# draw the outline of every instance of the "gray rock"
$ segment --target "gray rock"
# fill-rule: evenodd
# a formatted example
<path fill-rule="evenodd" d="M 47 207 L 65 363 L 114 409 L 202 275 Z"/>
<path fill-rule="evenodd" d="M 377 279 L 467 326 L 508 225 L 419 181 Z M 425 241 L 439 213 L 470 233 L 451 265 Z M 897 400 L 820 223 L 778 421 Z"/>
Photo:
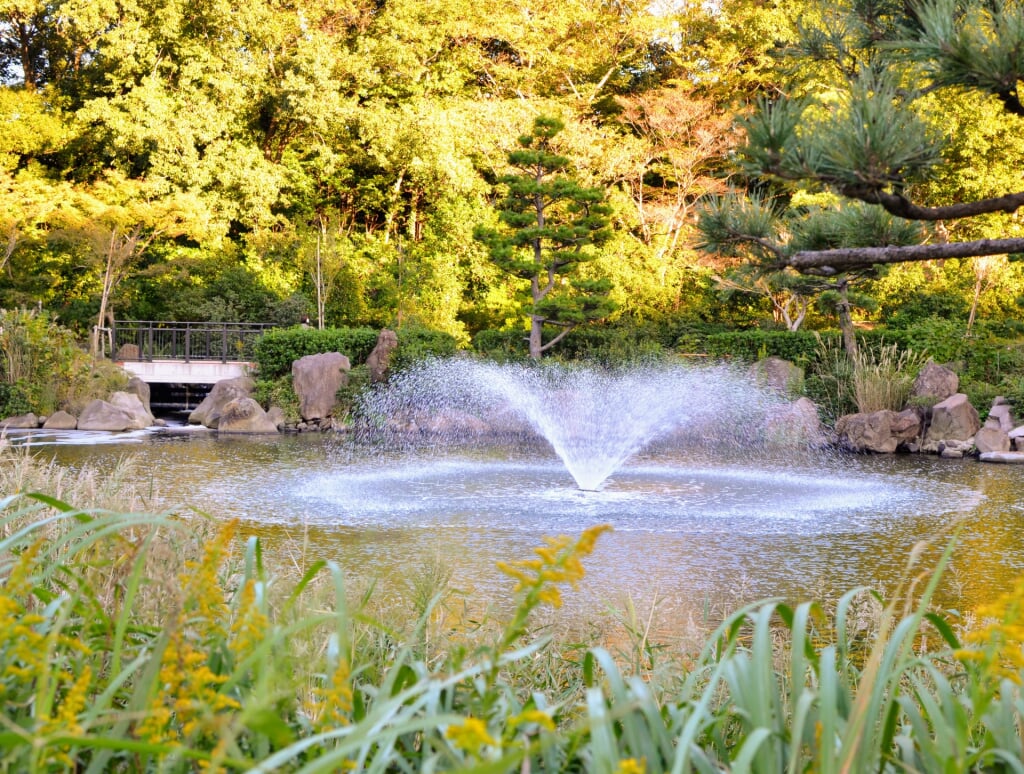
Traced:
<path fill-rule="evenodd" d="M 910 397 L 921 399 L 925 402 L 940 402 L 957 393 L 959 385 L 959 379 L 956 373 L 929 360 L 920 371 L 916 378 Z"/>
<path fill-rule="evenodd" d="M 119 432 L 136 428 L 136 419 L 132 414 L 105 401 L 97 399 L 88 404 L 82 411 L 78 419 L 77 429 L 82 430 Z"/>
<path fill-rule="evenodd" d="M 78 422 L 77 418 L 65 411 L 61 410 L 56 412 L 43 423 L 43 428 L 49 430 L 73 430 L 77 428 Z"/>
<path fill-rule="evenodd" d="M 218 381 L 203 401 L 189 414 L 188 424 L 199 424 L 211 428 L 216 429 L 222 409 L 228 403 L 236 398 L 249 397 L 255 385 L 254 381 L 249 377 L 244 376 Z"/>
<path fill-rule="evenodd" d="M 764 437 L 774 443 L 792 446 L 823 446 L 827 442 L 820 420 L 817 407 L 809 398 L 802 397 L 769 415 L 766 422 Z"/>
<path fill-rule="evenodd" d="M 324 353 L 302 357 L 292 363 L 292 379 L 294 391 L 299 400 L 299 407 L 302 418 L 307 420 L 320 419 L 330 415 L 336 404 L 336 393 L 341 386 L 347 384 L 347 371 L 351 368 L 349 358 L 339 353 Z"/>
<path fill-rule="evenodd" d="M 925 441 L 947 441 L 952 440 L 963 441 L 969 439 L 980 429 L 981 425 L 978 413 L 970 403 L 966 395 L 962 393 L 956 393 L 937 404 L 933 407 L 931 423 L 925 435 Z"/>
<path fill-rule="evenodd" d="M 909 410 L 898 412 L 886 410 L 848 415 L 840 418 L 836 425 L 836 431 L 840 446 L 849 450 L 860 452 L 893 453 L 899 448 L 915 441 L 920 433 L 920 419 L 916 412 Z"/>
<path fill-rule="evenodd" d="M 150 387 L 147 383 L 137 376 L 132 376 L 125 391 L 126 392 L 137 395 L 144 407 L 147 413 L 152 417 L 152 411 L 150 402 L 151 398 L 151 392 Z"/>
<path fill-rule="evenodd" d="M 992 427 L 987 425 L 979 430 L 975 436 L 975 446 L 980 453 L 1001 452 L 1009 452 L 1011 449 L 1011 442 L 1007 433 L 999 427 Z"/>
<path fill-rule="evenodd" d="M 269 420 L 275 423 L 275 427 L 279 429 L 286 423 L 286 418 L 283 410 L 278 406 L 271 406 L 266 413 Z"/>
<path fill-rule="evenodd" d="M 217 427 L 219 433 L 278 433 L 277 425 L 262 408 L 257 401 L 249 397 L 240 397 L 228 402 L 221 410 Z"/>
<path fill-rule="evenodd" d="M 398 345 L 397 335 L 393 330 L 385 329 L 379 333 L 375 347 L 368 357 L 366 363 L 369 371 L 371 383 L 376 384 L 385 381 L 388 373 L 391 353 Z"/>
<path fill-rule="evenodd" d="M 33 429 L 39 427 L 39 420 L 35 413 L 31 413 L 9 417 L 0 421 L 0 428 L 8 429 Z"/>
<path fill-rule="evenodd" d="M 989 452 L 980 454 L 979 460 L 983 462 L 987 462 L 1011 464 L 1024 464 L 1024 452 L 1019 451 L 1017 452 Z"/>
<path fill-rule="evenodd" d="M 141 429 L 152 426 L 154 418 L 143 403 L 139 396 L 135 393 L 123 392 L 118 391 L 112 394 L 108 400 L 108 403 L 129 413 L 134 418 L 134 427 L 131 429 Z"/>
<path fill-rule="evenodd" d="M 989 412 L 988 420 L 996 420 L 999 426 L 1003 431 L 1008 433 L 1014 429 L 1015 425 L 1014 419 L 1012 413 L 1012 407 L 1007 403 L 1003 403 L 995 402 Z M 997 397 L 996 401 L 1000 400 Z"/>

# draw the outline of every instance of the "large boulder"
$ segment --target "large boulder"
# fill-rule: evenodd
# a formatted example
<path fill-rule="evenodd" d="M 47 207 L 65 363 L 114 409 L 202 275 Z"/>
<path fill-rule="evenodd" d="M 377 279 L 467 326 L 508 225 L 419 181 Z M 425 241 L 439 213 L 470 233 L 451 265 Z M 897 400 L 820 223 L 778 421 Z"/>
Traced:
<path fill-rule="evenodd" d="M 129 413 L 134 418 L 134 429 L 140 429 L 152 426 L 154 422 L 153 416 L 136 393 L 119 391 L 114 393 L 108 398 L 108 403 Z"/>
<path fill-rule="evenodd" d="M 1002 397 L 997 397 L 994 401 L 993 405 L 989 411 L 988 420 L 994 420 L 998 422 L 999 426 L 1004 432 L 1008 433 L 1013 430 L 1016 426 L 1012 411 L 1012 407 L 1006 399 Z"/>
<path fill-rule="evenodd" d="M 83 409 L 78 418 L 77 429 L 82 430 L 119 432 L 133 429 L 137 429 L 136 418 L 133 414 L 106 401 L 98 399 L 91 402 Z"/>
<path fill-rule="evenodd" d="M 925 444 L 936 444 L 942 441 L 966 441 L 972 438 L 982 425 L 977 411 L 970 403 L 966 395 L 962 393 L 955 393 L 933 407 L 931 421 L 925 436 Z"/>
<path fill-rule="evenodd" d="M 769 357 L 758 361 L 751 366 L 750 371 L 757 383 L 774 390 L 782 395 L 795 395 L 801 391 L 804 379 L 804 372 L 802 368 L 787 360 L 777 357 Z"/>
<path fill-rule="evenodd" d="M 9 417 L 0 421 L 0 428 L 5 429 L 33 429 L 39 427 L 39 419 L 36 414 L 31 413 Z"/>
<path fill-rule="evenodd" d="M 218 381 L 205 398 L 190 414 L 188 420 L 188 424 L 199 424 L 216 429 L 223 407 L 233 400 L 244 397 L 250 397 L 255 384 L 251 378 L 244 376 Z"/>
<path fill-rule="evenodd" d="M 998 420 L 989 419 L 985 424 L 975 435 L 975 446 L 978 452 L 982 454 L 993 452 L 1011 452 L 1011 442 L 1008 433 L 999 426 Z"/>
<path fill-rule="evenodd" d="M 152 417 L 151 403 L 150 405 L 151 395 L 151 390 L 149 385 L 138 376 L 132 376 L 126 388 L 125 392 L 137 395 L 144 407 L 147 413 Z"/>
<path fill-rule="evenodd" d="M 78 419 L 66 411 L 58 410 L 43 423 L 43 428 L 47 430 L 72 430 L 77 429 L 78 423 Z"/>
<path fill-rule="evenodd" d="M 221 410 L 217 427 L 218 433 L 274 433 L 278 432 L 277 424 L 262 408 L 257 401 L 249 397 L 241 397 L 228 402 Z"/>
<path fill-rule="evenodd" d="M 770 413 L 766 420 L 764 437 L 773 443 L 791 446 L 823 446 L 826 440 L 816 405 L 808 398 L 802 397 Z"/>
<path fill-rule="evenodd" d="M 292 365 L 292 380 L 294 392 L 298 398 L 300 414 L 304 420 L 319 419 L 330 416 L 336 404 L 336 394 L 339 388 L 347 383 L 347 373 L 350 369 L 350 361 L 346 356 L 336 352 L 309 355 L 294 361 Z"/>
<path fill-rule="evenodd" d="M 391 352 L 398 347 L 398 336 L 393 330 L 385 329 L 379 333 L 375 347 L 368 357 L 366 363 L 369 373 L 371 383 L 379 383 L 386 380 L 389 368 Z"/>
<path fill-rule="evenodd" d="M 929 360 L 917 375 L 911 394 L 911 399 L 923 404 L 933 404 L 943 401 L 957 393 L 959 385 L 959 379 L 956 373 Z"/>
<path fill-rule="evenodd" d="M 916 412 L 909 410 L 898 412 L 886 410 L 848 415 L 840 418 L 836 425 L 836 431 L 840 447 L 857 452 L 893 453 L 902 446 L 909 444 L 917 438 L 920 432 L 920 419 Z"/>
<path fill-rule="evenodd" d="M 1015 450 L 1020 451 L 1024 451 L 1024 426 L 1019 426 L 1010 431 L 1008 435 Z"/>

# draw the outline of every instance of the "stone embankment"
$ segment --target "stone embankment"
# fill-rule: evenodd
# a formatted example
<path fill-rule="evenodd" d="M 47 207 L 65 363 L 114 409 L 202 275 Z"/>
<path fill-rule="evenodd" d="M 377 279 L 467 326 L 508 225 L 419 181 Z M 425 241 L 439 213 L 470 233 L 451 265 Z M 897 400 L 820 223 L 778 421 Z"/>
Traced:
<path fill-rule="evenodd" d="M 255 384 L 249 376 L 223 380 L 215 384 L 207 396 L 188 417 L 188 424 L 198 425 L 224 433 L 243 433 L 247 434 L 336 430 L 333 414 L 336 407 L 338 390 L 347 383 L 351 365 L 348 357 L 340 353 L 326 353 L 301 357 L 292 364 L 292 385 L 298 399 L 299 420 L 288 422 L 281 407 L 272 406 L 266 411 L 252 396 Z M 149 404 L 150 390 L 145 382 L 133 376 L 126 391 L 113 393 L 107 400 L 96 400 L 87 405 L 77 417 L 61 410 L 48 417 L 27 414 L 0 420 L 0 429 L 97 430 L 118 432 L 165 425 L 163 421 L 154 417 Z M 367 360 L 371 381 L 377 382 L 386 379 L 392 352 L 397 346 L 397 336 L 389 329 L 379 334 L 377 344 Z"/>
<path fill-rule="evenodd" d="M 916 452 L 936 454 L 944 458 L 959 458 L 975 454 L 983 461 L 1024 463 L 1024 427 L 1014 419 L 1012 407 L 1005 398 L 996 397 L 984 423 L 965 394 L 958 391 L 959 381 L 954 371 L 930 362 L 920 371 L 907 406 L 901 412 L 886 410 L 848 415 L 840 418 L 835 427 L 836 444 L 839 448 L 853 452 L 872 453 Z"/>

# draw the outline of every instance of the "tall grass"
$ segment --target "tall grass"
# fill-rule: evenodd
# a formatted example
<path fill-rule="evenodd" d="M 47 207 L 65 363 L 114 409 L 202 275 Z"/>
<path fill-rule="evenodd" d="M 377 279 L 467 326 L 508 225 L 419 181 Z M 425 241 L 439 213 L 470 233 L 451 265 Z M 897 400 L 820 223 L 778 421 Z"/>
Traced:
<path fill-rule="evenodd" d="M 922 354 L 900 348 L 895 344 L 880 344 L 874 347 L 862 346 L 852 358 L 838 343 L 819 338 L 813 367 L 820 394 L 815 395 L 829 416 L 835 418 L 853 412 L 868 413 L 881 410 L 901 411 L 907 404 L 916 376 L 926 359 Z"/>
<path fill-rule="evenodd" d="M 511 612 L 500 620 L 461 616 L 444 567 L 429 556 L 408 586 L 408 609 L 375 610 L 372 589 L 353 595 L 337 565 L 318 561 L 294 576 L 274 571 L 258 540 L 202 517 L 78 509 L 47 495 L 20 493 L 0 500 L 0 770 L 13 772 L 284 771 L 466 771 L 711 772 L 1022 771 L 1024 584 L 982 611 L 982 624 L 962 634 L 930 604 L 952 549 L 948 546 L 933 567 L 922 567 L 923 543 L 907 562 L 907 584 L 886 601 L 869 589 L 853 589 L 829 609 L 812 602 L 790 605 L 776 599 L 746 606 L 723 618 L 697 651 L 666 660 L 650 641 L 642 618 L 626 612 L 631 644 L 621 653 L 559 639 L 537 628 L 537 617 L 560 603 L 563 589 L 583 578 L 585 560 L 604 528 L 547 540 L 532 556 L 501 565 L 510 582 Z"/>

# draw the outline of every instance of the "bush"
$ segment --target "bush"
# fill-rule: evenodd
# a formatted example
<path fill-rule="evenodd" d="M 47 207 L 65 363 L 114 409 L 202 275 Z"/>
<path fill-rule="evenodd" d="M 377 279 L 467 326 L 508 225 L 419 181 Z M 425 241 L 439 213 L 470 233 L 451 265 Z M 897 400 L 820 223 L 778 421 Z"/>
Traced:
<path fill-rule="evenodd" d="M 457 340 L 451 334 L 444 332 L 416 325 L 405 325 L 397 331 L 398 341 L 398 348 L 391 354 L 390 365 L 390 371 L 397 371 L 430 357 L 446 357 L 454 355 L 458 348 Z"/>
<path fill-rule="evenodd" d="M 294 424 L 300 421 L 299 402 L 292 385 L 291 373 L 272 379 L 256 379 L 253 394 L 254 399 L 267 409 L 275 405 L 282 410 L 287 423 Z"/>
<path fill-rule="evenodd" d="M 254 355 L 258 374 L 261 379 L 272 380 L 291 374 L 292 363 L 303 356 L 332 352 L 339 352 L 347 356 L 352 363 L 364 363 L 376 344 L 378 333 L 375 329 L 367 327 L 353 328 L 330 328 L 322 330 L 297 327 L 270 330 L 258 339 L 254 347 Z"/>

